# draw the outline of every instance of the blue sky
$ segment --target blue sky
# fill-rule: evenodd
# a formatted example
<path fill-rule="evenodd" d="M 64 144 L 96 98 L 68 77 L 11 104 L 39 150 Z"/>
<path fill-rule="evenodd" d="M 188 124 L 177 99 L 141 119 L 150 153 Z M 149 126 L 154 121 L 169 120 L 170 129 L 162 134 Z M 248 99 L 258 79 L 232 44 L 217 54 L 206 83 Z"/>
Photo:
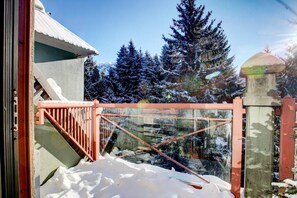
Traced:
<path fill-rule="evenodd" d="M 97 62 L 115 62 L 118 51 L 123 44 L 127 44 L 132 39 L 138 49 L 145 51 L 149 51 L 152 55 L 160 53 L 163 44 L 162 35 L 166 36 L 171 32 L 169 27 L 172 25 L 172 18 L 177 18 L 176 4 L 181 0 L 86 0 L 82 1 L 74 0 L 41 0 L 45 7 L 46 11 L 52 13 L 52 17 L 100 51 L 100 55 L 95 58 Z M 288 45 L 297 41 L 297 25 L 290 24 L 289 20 L 297 21 L 297 17 L 277 0 L 197 0 L 197 4 L 204 4 L 207 10 L 212 12 L 212 16 L 217 22 L 221 21 L 231 48 L 230 56 L 235 55 L 234 66 L 241 66 L 246 59 L 268 46 L 275 55 L 284 56 L 284 50 Z M 297 0 L 281 0 L 292 8 L 297 10 Z"/>

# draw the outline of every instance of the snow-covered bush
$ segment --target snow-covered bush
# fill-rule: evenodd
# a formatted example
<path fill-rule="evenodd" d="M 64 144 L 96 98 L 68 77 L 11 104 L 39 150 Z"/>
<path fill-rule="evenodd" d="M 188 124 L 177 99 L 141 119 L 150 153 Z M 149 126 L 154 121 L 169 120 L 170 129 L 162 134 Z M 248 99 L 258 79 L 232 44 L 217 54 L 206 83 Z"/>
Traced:
<path fill-rule="evenodd" d="M 284 181 L 280 182 L 272 182 L 272 186 L 273 186 L 275 191 L 274 192 L 274 198 L 280 197 L 281 198 L 297 198 L 297 181 L 295 181 L 291 179 L 285 179 Z"/>

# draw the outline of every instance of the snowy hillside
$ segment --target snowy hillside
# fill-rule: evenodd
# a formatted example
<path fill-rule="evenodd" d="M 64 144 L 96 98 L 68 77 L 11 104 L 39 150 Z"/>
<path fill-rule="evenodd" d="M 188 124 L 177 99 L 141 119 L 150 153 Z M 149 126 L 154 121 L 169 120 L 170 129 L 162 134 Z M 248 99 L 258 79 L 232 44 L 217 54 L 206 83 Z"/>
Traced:
<path fill-rule="evenodd" d="M 115 67 L 115 63 L 109 62 L 105 62 L 107 63 L 98 63 L 97 66 L 98 69 L 100 74 L 108 75 L 109 73 L 110 68 Z"/>
<path fill-rule="evenodd" d="M 223 198 L 229 198 L 233 197 L 229 190 L 231 185 L 214 176 L 204 176 L 210 183 L 205 182 L 195 176 L 168 170 L 154 166 L 145 164 L 134 164 L 120 159 L 116 159 L 107 155 L 92 163 L 81 161 L 77 166 L 69 169 L 61 167 L 57 170 L 54 176 L 41 187 L 41 197 L 50 198 L 61 197 L 76 198 L 89 198 L 94 197 L 99 198 L 152 198 L 195 198 L 200 197 Z M 188 183 L 202 186 L 202 189 L 197 189 L 187 184 Z"/>

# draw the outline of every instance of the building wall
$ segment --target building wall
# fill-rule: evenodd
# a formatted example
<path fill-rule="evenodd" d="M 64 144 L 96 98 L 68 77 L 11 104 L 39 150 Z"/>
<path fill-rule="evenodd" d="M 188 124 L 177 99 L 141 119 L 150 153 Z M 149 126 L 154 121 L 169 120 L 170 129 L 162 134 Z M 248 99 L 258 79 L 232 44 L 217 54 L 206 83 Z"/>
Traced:
<path fill-rule="evenodd" d="M 80 157 L 72 148 L 58 131 L 46 120 L 45 125 L 35 125 L 35 150 L 37 150 L 39 159 L 35 159 L 40 162 L 38 166 L 39 168 L 39 183 L 42 184 L 53 175 L 56 169 L 60 166 L 68 167 L 72 167 L 76 165 L 80 161 Z"/>
<path fill-rule="evenodd" d="M 42 73 L 46 79 L 52 78 L 61 89 L 62 91 L 62 95 L 69 100 L 76 101 L 83 101 L 84 97 L 84 58 L 75 58 L 77 59 L 73 59 L 58 61 L 47 62 L 39 63 L 35 63 L 35 65 Z"/>
<path fill-rule="evenodd" d="M 34 49 L 34 55 L 35 53 L 34 62 L 37 63 L 48 62 L 53 61 L 64 60 L 68 59 L 72 59 L 76 58 L 76 55 L 70 52 L 53 47 L 37 42 L 35 42 Z"/>

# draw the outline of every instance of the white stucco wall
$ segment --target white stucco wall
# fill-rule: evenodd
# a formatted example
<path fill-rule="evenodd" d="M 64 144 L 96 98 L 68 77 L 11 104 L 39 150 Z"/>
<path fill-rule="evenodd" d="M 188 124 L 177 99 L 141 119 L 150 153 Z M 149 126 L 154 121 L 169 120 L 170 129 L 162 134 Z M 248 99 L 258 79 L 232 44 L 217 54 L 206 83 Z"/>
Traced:
<path fill-rule="evenodd" d="M 45 78 L 50 78 L 54 79 L 58 86 L 61 87 L 62 91 L 62 95 L 68 99 L 68 100 L 83 101 L 84 97 L 84 58 L 75 58 L 77 59 L 72 59 L 59 61 L 55 61 L 42 63 L 35 63 L 35 65 L 42 73 Z"/>

